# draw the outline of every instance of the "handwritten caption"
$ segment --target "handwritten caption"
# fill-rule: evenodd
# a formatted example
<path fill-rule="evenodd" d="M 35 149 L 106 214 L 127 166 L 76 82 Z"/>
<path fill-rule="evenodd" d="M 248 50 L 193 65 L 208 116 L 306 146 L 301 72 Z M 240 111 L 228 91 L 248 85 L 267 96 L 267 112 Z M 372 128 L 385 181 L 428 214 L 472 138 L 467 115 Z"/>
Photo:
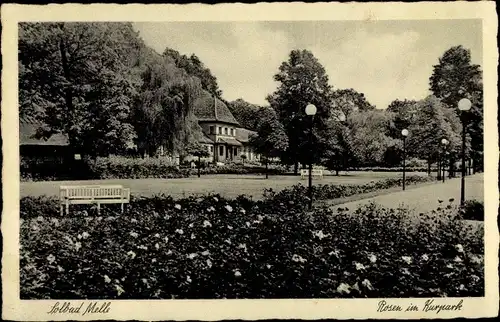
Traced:
<path fill-rule="evenodd" d="M 57 302 L 49 308 L 48 314 L 80 314 L 83 316 L 87 314 L 105 314 L 110 312 L 111 308 L 111 302 L 100 302 L 96 301 L 86 302 L 84 301 L 76 303 L 67 301 L 63 302 Z"/>
<path fill-rule="evenodd" d="M 378 302 L 377 312 L 434 312 L 437 314 L 444 311 L 461 311 L 463 307 L 463 300 L 460 300 L 457 304 L 440 303 L 432 299 L 430 299 L 425 301 L 424 305 L 419 305 L 411 303 L 408 305 L 403 306 L 389 303 L 385 299 Z"/>

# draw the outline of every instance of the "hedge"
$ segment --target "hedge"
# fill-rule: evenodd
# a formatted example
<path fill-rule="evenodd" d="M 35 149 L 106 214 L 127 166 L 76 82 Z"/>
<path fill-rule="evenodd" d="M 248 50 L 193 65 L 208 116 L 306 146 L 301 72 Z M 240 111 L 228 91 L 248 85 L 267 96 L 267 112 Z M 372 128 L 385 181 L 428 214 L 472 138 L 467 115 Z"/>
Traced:
<path fill-rule="evenodd" d="M 328 184 L 312 185 L 313 200 L 320 200 L 333 199 L 347 197 L 358 194 L 371 192 L 379 190 L 388 189 L 393 187 L 402 186 L 402 178 L 390 178 L 358 185 L 346 185 Z M 308 186 L 297 184 L 290 188 L 287 188 L 277 192 L 272 189 L 265 189 L 264 194 L 265 198 L 275 200 L 301 200 L 308 197 Z M 406 185 L 410 185 L 424 183 L 434 181 L 435 178 L 428 176 L 413 175 L 406 177 L 405 181 Z"/>
<path fill-rule="evenodd" d="M 91 206 L 82 206 L 70 216 L 60 218 L 56 209 L 52 210 L 54 199 L 24 199 L 21 204 L 20 259 L 20 299 L 143 299 L 304 298 L 451 297 L 484 296 L 484 252 L 482 230 L 472 231 L 460 220 L 460 213 L 454 208 L 443 208 L 434 216 L 420 214 L 420 221 L 409 224 L 406 220 L 412 213 L 403 209 L 384 209 L 372 204 L 358 209 L 355 214 L 344 212 L 334 213 L 326 208 L 316 209 L 312 214 L 295 206 L 302 200 L 290 199 L 255 201 L 242 197 L 230 200 L 217 195 L 174 200 L 170 197 L 134 198 L 123 215 L 113 206 L 104 207 L 99 217 Z"/>

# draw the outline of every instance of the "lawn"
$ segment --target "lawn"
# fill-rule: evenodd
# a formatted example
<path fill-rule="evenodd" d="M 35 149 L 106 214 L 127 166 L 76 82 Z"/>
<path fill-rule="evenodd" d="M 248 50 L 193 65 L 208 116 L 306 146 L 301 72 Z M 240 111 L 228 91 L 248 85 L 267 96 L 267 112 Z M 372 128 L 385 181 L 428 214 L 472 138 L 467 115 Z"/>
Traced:
<path fill-rule="evenodd" d="M 180 198 L 194 194 L 204 194 L 215 192 L 227 198 L 232 198 L 244 194 L 256 199 L 261 198 L 264 188 L 271 188 L 278 191 L 299 183 L 307 185 L 308 181 L 298 176 L 289 175 L 279 176 L 271 176 L 266 180 L 264 175 L 207 175 L 200 178 L 195 177 L 174 179 L 120 179 L 75 181 L 54 181 L 32 182 L 21 182 L 20 196 L 25 196 L 58 195 L 59 186 L 66 185 L 121 184 L 131 189 L 132 195 L 150 196 L 162 193 L 176 198 Z M 393 172 L 347 172 L 339 176 L 327 175 L 322 179 L 314 179 L 312 184 L 361 184 L 393 177 L 401 176 L 401 173 Z"/>

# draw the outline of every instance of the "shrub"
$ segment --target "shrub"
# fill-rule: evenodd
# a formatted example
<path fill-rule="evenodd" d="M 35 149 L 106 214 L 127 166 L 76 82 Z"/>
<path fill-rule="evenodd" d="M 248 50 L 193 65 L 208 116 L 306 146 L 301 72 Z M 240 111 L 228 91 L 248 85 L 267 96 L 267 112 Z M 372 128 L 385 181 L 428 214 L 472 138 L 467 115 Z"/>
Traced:
<path fill-rule="evenodd" d="M 150 178 L 181 178 L 189 176 L 189 170 L 180 169 L 172 162 L 165 158 L 144 158 L 108 157 L 110 158 L 99 158 L 94 162 L 89 162 L 89 165 L 93 174 L 100 179 L 111 179 L 120 178 L 127 179 Z"/>
<path fill-rule="evenodd" d="M 202 168 L 200 172 L 202 175 L 219 174 L 265 174 L 267 172 L 271 175 L 280 175 L 286 173 L 287 171 L 285 167 L 277 165 L 269 166 L 266 171 L 265 166 L 258 164 L 258 165 L 247 162 L 246 161 L 244 165 L 240 163 L 229 163 L 222 166 L 213 166 Z M 197 173 L 197 169 L 192 169 L 191 174 Z"/>
<path fill-rule="evenodd" d="M 362 171 L 383 172 L 403 172 L 403 168 L 402 166 L 400 167 L 362 167 L 349 169 L 352 171 Z M 405 167 L 405 172 L 427 172 L 427 167 L 412 167 L 409 166 Z M 436 171 L 436 167 L 431 167 L 431 171 Z"/>
<path fill-rule="evenodd" d="M 463 219 L 471 220 L 484 221 L 484 204 L 481 202 L 477 200 L 466 200 L 462 209 L 462 213 Z"/>
<path fill-rule="evenodd" d="M 110 207 L 103 208 L 99 217 L 90 206 L 84 206 L 70 216 L 57 219 L 57 211 L 51 210 L 56 199 L 26 198 L 21 202 L 22 214 L 33 216 L 21 220 L 20 245 L 21 299 L 56 299 L 75 298 L 98 299 L 295 298 L 484 296 L 483 249 L 481 230 L 470 232 L 457 217 L 458 209 L 450 208 L 419 216 L 417 220 L 407 221 L 416 215 L 405 209 L 384 209 L 372 204 L 361 208 L 352 213 L 341 211 L 334 213 L 326 208 L 316 209 L 314 214 L 295 208 L 296 204 L 270 200 L 253 201 L 243 196 L 231 200 L 213 195 L 175 200 L 169 197 L 134 198 L 123 215 Z"/>

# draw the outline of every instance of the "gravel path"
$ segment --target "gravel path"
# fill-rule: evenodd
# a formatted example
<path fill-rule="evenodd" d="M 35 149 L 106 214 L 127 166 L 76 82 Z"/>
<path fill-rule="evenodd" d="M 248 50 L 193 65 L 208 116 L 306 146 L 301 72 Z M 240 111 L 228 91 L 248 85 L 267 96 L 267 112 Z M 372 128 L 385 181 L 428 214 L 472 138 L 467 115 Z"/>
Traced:
<path fill-rule="evenodd" d="M 340 207 L 353 210 L 362 205 L 374 202 L 383 206 L 393 208 L 401 205 L 409 208 L 414 209 L 418 212 L 426 212 L 431 211 L 439 207 L 439 200 L 443 200 L 443 204 L 449 204 L 449 199 L 454 198 L 452 204 L 459 205 L 460 199 L 460 178 L 448 180 L 444 183 L 438 183 L 401 191 L 346 203 L 333 206 L 335 210 Z M 465 194 L 465 199 L 476 199 L 480 201 L 484 201 L 484 188 L 483 184 L 484 174 L 478 174 L 466 177 Z"/>

